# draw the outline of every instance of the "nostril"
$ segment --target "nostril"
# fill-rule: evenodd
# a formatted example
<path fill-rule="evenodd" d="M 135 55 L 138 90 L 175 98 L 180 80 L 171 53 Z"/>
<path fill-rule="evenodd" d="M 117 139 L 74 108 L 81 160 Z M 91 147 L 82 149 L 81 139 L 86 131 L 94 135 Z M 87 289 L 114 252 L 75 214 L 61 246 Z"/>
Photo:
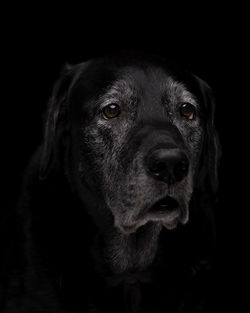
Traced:
<path fill-rule="evenodd" d="M 160 161 L 154 160 L 151 164 L 150 166 L 149 164 L 149 170 L 155 174 L 158 175 L 163 172 L 163 171 L 167 169 L 166 163 Z"/>
<path fill-rule="evenodd" d="M 183 157 L 183 159 L 176 163 L 174 167 L 174 174 L 176 181 L 179 181 L 187 175 L 188 171 L 189 163 L 186 157 Z"/>

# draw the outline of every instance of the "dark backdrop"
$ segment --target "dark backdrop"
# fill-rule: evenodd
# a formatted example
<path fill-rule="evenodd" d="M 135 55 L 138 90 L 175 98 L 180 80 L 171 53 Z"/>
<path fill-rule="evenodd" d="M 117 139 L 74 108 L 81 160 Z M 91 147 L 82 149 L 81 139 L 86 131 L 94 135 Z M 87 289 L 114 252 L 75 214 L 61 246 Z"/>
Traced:
<path fill-rule="evenodd" d="M 216 214 L 218 238 L 218 259 L 219 269 L 218 274 L 219 286 L 224 287 L 235 288 L 231 281 L 232 271 L 225 268 L 235 254 L 231 246 L 234 240 L 234 228 L 237 224 L 238 216 L 235 211 L 239 204 L 239 197 L 234 197 L 242 192 L 241 181 L 237 175 L 241 161 L 239 152 L 245 139 L 241 116 L 247 114 L 239 101 L 236 89 L 241 73 L 236 73 L 241 59 L 243 28 L 240 15 L 231 7 L 230 13 L 226 7 L 218 12 L 218 8 L 201 7 L 199 12 L 193 11 L 192 15 L 182 7 L 176 8 L 150 7 L 146 16 L 142 10 L 134 11 L 134 7 L 118 7 L 118 14 L 110 10 L 108 17 L 96 3 L 96 8 L 66 13 L 50 12 L 49 17 L 40 12 L 38 7 L 32 15 L 27 7 L 8 11 L 8 17 L 3 25 L 2 49 L 4 53 L 2 60 L 2 74 L 3 88 L 1 108 L 2 146 L 1 178 L 4 204 L 0 214 L 3 222 L 5 214 L 13 209 L 20 187 L 20 179 L 31 154 L 42 140 L 42 117 L 55 80 L 65 62 L 76 63 L 116 50 L 133 48 L 147 51 L 170 57 L 177 63 L 181 63 L 206 81 L 214 91 L 217 103 L 216 124 L 220 137 L 223 151 L 220 169 L 220 209 Z M 239 19 L 235 28 L 237 17 Z"/>
<path fill-rule="evenodd" d="M 237 170 L 232 164 L 238 157 L 236 151 L 232 149 L 231 142 L 236 139 L 235 130 L 243 124 L 236 111 L 239 105 L 235 98 L 235 86 L 239 80 L 235 75 L 234 71 L 238 64 L 239 57 L 235 55 L 241 49 L 239 36 L 229 19 L 218 18 L 216 11 L 207 16 L 195 14 L 189 17 L 183 13 L 179 17 L 176 11 L 172 17 L 169 11 L 163 19 L 162 13 L 159 18 L 155 14 L 153 17 L 139 16 L 138 21 L 136 16 L 111 19 L 109 16 L 106 21 L 104 15 L 100 21 L 96 15 L 86 16 L 86 12 L 83 18 L 74 22 L 74 15 L 68 21 L 62 18 L 58 22 L 44 17 L 29 16 L 28 11 L 25 16 L 20 15 L 17 19 L 12 18 L 10 27 L 6 29 L 3 45 L 4 57 L 1 64 L 4 69 L 3 98 L 1 106 L 2 115 L 3 139 L 2 144 L 4 148 L 2 154 L 5 160 L 2 164 L 2 172 L 4 179 L 6 201 L 12 203 L 14 199 L 13 195 L 18 191 L 20 176 L 28 161 L 31 154 L 40 142 L 42 137 L 42 115 L 46 108 L 47 101 L 51 93 L 54 82 L 57 78 L 61 69 L 66 62 L 74 64 L 118 49 L 138 49 L 160 54 L 172 58 L 175 62 L 183 65 L 208 82 L 214 91 L 217 103 L 216 120 L 216 125 L 220 135 L 223 151 L 223 156 L 220 169 L 221 196 L 230 194 L 227 188 L 237 188 L 230 182 Z M 237 138 L 237 146 L 242 138 Z"/>

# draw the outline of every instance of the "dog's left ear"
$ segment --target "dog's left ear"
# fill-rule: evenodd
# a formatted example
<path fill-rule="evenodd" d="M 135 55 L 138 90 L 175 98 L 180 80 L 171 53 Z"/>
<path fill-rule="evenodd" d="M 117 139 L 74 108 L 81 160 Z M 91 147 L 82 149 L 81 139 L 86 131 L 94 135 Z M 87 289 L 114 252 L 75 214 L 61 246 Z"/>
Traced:
<path fill-rule="evenodd" d="M 194 76 L 199 88 L 202 99 L 204 110 L 203 114 L 205 123 L 204 126 L 204 130 L 205 130 L 200 162 L 200 167 L 197 172 L 197 179 L 196 188 L 200 190 L 204 193 L 210 196 L 215 196 L 218 190 L 218 168 L 219 162 L 221 155 L 221 147 L 218 134 L 215 128 L 214 118 L 215 112 L 215 101 L 214 96 L 212 90 L 208 84 L 201 79 L 196 76 Z"/>

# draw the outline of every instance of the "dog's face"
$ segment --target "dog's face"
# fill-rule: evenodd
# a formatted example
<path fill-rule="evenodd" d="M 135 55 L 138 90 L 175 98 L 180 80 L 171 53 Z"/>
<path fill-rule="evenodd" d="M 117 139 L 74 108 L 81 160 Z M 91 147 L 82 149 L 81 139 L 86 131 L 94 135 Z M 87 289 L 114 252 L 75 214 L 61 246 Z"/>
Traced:
<path fill-rule="evenodd" d="M 123 233 L 135 232 L 139 227 L 150 221 L 159 223 L 168 228 L 175 228 L 178 222 L 186 223 L 188 219 L 188 206 L 192 192 L 194 175 L 200 152 L 203 132 L 200 117 L 200 107 L 195 95 L 191 93 L 183 83 L 178 81 L 161 68 L 152 66 L 145 68 L 126 66 L 113 71 L 114 78 L 108 81 L 108 85 L 96 92 L 89 90 L 88 101 L 85 94 L 81 97 L 81 91 L 85 90 L 84 81 L 77 86 L 74 94 L 78 93 L 77 106 L 81 103 L 82 107 L 76 114 L 81 121 L 77 126 L 80 133 L 78 138 L 80 152 L 78 162 L 78 168 L 81 180 L 85 181 L 87 176 L 95 177 L 93 189 L 99 189 L 107 206 L 114 216 L 114 225 Z"/>
<path fill-rule="evenodd" d="M 187 223 L 189 216 L 189 204 L 194 188 L 213 193 L 217 185 L 217 170 L 218 144 L 213 122 L 214 107 L 208 86 L 202 81 L 190 73 L 177 71 L 169 68 L 164 61 L 153 57 L 127 57 L 116 55 L 74 66 L 68 69 L 56 85 L 51 99 L 47 121 L 43 154 L 41 160 L 41 173 L 48 171 L 48 166 L 51 161 L 51 155 L 57 150 L 60 141 L 64 142 L 63 147 L 69 152 L 64 166 L 76 185 L 83 200 L 91 212 L 91 201 L 87 200 L 86 190 L 101 206 L 94 215 L 102 216 L 104 208 L 112 216 L 113 226 L 120 234 L 128 235 L 148 226 L 152 231 L 152 224 L 155 230 L 152 236 L 159 233 L 162 226 L 171 229 L 177 227 L 178 223 Z"/>

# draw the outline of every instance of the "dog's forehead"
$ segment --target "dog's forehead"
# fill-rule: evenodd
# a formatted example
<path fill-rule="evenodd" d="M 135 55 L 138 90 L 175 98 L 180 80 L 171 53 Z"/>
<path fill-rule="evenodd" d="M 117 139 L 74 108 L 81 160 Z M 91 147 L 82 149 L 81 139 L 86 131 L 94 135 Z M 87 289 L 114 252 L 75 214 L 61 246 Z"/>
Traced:
<path fill-rule="evenodd" d="M 115 75 L 115 78 L 105 91 L 105 96 L 109 96 L 114 97 L 121 94 L 125 97 L 141 96 L 148 97 L 152 97 L 161 99 L 165 97 L 167 100 L 172 101 L 178 100 L 187 102 L 196 103 L 196 98 L 193 93 L 190 92 L 184 82 L 177 79 L 167 71 L 163 68 L 155 66 L 148 66 L 144 68 L 141 68 L 133 66 L 125 66 L 118 69 Z"/>
<path fill-rule="evenodd" d="M 85 109 L 90 105 L 93 107 L 102 102 L 108 102 L 118 100 L 127 101 L 131 99 L 141 99 L 145 100 L 144 104 L 153 103 L 160 105 L 163 99 L 171 103 L 184 102 L 192 102 L 194 105 L 198 103 L 196 95 L 190 87 L 188 80 L 180 73 L 164 65 L 166 64 L 144 61 L 140 63 L 128 60 L 116 62 L 109 60 L 108 62 L 94 60 L 86 66 L 75 69 L 81 71 L 71 94 L 73 98 L 78 99 L 76 102 Z"/>
<path fill-rule="evenodd" d="M 141 68 L 133 66 L 124 66 L 117 71 L 117 81 L 122 81 L 127 82 L 127 86 L 129 87 L 133 87 L 141 90 L 148 89 L 150 86 L 151 90 L 156 90 L 159 92 L 163 87 L 170 77 L 167 73 L 167 72 L 162 69 L 158 67 L 150 66 L 144 67 L 146 68 Z M 112 85 L 116 85 L 116 81 L 114 81 Z"/>
<path fill-rule="evenodd" d="M 122 96 L 128 98 L 134 96 L 144 96 L 147 94 L 152 94 L 154 93 L 160 95 L 163 89 L 164 85 L 167 81 L 167 75 L 161 70 L 156 68 L 150 67 L 143 69 L 133 66 L 125 66 L 121 67 L 113 72 L 114 75 L 112 80 L 110 80 L 106 88 L 103 89 L 104 96 L 108 97 Z"/>

